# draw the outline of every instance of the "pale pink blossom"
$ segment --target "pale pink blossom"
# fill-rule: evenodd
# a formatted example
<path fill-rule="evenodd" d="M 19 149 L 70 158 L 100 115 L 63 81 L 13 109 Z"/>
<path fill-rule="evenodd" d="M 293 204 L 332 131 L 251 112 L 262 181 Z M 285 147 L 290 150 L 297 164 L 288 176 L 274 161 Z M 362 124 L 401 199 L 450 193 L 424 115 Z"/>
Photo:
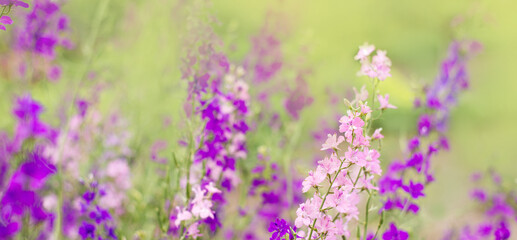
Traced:
<path fill-rule="evenodd" d="M 361 114 L 365 115 L 372 112 L 371 108 L 367 105 L 366 104 L 362 104 L 361 107 Z"/>
<path fill-rule="evenodd" d="M 321 166 L 324 169 L 326 173 L 331 174 L 332 174 L 338 170 L 341 163 L 341 162 L 337 157 L 335 153 L 333 153 L 330 157 L 326 157 L 322 160 L 318 162 L 320 167 Z"/>
<path fill-rule="evenodd" d="M 389 98 L 389 94 L 387 94 L 383 97 L 384 96 L 380 95 L 377 96 L 380 104 L 380 109 L 388 109 L 386 108 L 396 109 L 397 107 L 393 105 L 388 102 Z"/>
<path fill-rule="evenodd" d="M 202 235 L 199 230 L 198 228 L 200 223 L 196 222 L 192 224 L 187 228 L 187 233 L 185 234 L 191 238 L 196 239 L 197 237 L 201 237 Z"/>
<path fill-rule="evenodd" d="M 192 218 L 192 214 L 188 211 L 185 208 L 181 209 L 178 207 L 176 207 L 176 208 L 178 212 L 177 217 L 174 223 L 177 228 L 181 223 L 182 221 L 186 221 L 191 219 Z"/>
<path fill-rule="evenodd" d="M 212 212 L 211 208 L 214 204 L 209 200 L 205 198 L 205 192 L 207 191 L 200 189 L 202 188 L 198 185 L 192 188 L 195 195 L 194 199 L 192 201 L 192 210 L 191 208 L 192 215 L 200 218 L 203 219 L 210 217 L 210 218 L 214 218 L 213 212 Z"/>
<path fill-rule="evenodd" d="M 339 135 L 341 136 L 337 137 L 337 134 L 332 134 L 334 135 L 328 134 L 328 137 L 326 141 L 322 146 L 321 150 L 334 149 L 339 149 L 338 147 L 340 143 L 341 143 L 345 140 L 343 136 Z"/>
<path fill-rule="evenodd" d="M 363 85 L 360 90 L 361 91 L 357 91 L 357 90 L 354 86 L 353 90 L 355 94 L 355 100 L 353 100 L 357 102 L 360 101 L 365 102 L 368 98 L 368 92 L 365 85 Z"/>
<path fill-rule="evenodd" d="M 376 129 L 372 135 L 372 138 L 375 139 L 382 139 L 385 137 L 381 134 L 382 128 L 377 128 L 379 129 Z"/>
<path fill-rule="evenodd" d="M 205 187 L 209 193 L 213 193 L 211 194 L 217 193 L 221 193 L 221 191 L 217 188 L 215 186 L 213 182 L 210 182 L 209 184 L 205 186 Z"/>
<path fill-rule="evenodd" d="M 303 192 L 306 192 L 312 187 L 318 186 L 325 178 L 326 177 L 326 173 L 324 169 L 320 166 L 318 166 L 316 170 L 317 171 L 309 171 L 309 175 L 302 183 L 303 188 L 302 189 Z"/>
<path fill-rule="evenodd" d="M 367 58 L 375 49 L 375 46 L 373 45 L 369 45 L 368 43 L 364 43 L 363 45 L 359 47 L 359 51 L 358 52 L 354 58 L 356 60 L 363 60 Z"/>
<path fill-rule="evenodd" d="M 299 207 L 296 212 L 297 216 L 296 220 L 295 221 L 295 225 L 298 229 L 299 228 L 303 226 L 308 226 L 313 223 L 311 222 L 315 219 L 320 217 L 321 215 L 320 208 L 322 201 L 322 199 L 317 195 L 316 194 L 313 198 L 306 200 L 306 202 L 299 205 Z"/>
<path fill-rule="evenodd" d="M 327 232 L 329 236 L 330 235 L 334 235 L 335 231 L 336 233 L 336 228 L 334 223 L 333 222 L 331 217 L 325 214 L 322 214 L 322 217 L 318 218 L 315 224 L 315 228 L 319 231 L 317 232 L 323 233 Z"/>

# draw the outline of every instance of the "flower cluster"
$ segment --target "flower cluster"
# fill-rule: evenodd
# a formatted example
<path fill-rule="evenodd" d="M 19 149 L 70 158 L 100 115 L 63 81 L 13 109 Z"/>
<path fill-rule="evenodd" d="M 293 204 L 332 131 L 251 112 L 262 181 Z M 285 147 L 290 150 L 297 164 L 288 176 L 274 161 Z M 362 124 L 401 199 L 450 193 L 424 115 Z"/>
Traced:
<path fill-rule="evenodd" d="M 488 239 L 492 239 L 501 240 L 510 239 L 511 235 L 512 223 L 517 218 L 516 209 L 517 195 L 514 189 L 509 190 L 504 187 L 500 176 L 493 170 L 486 174 L 476 173 L 472 175 L 472 181 L 478 186 L 471 191 L 471 197 L 476 203 L 479 210 L 474 212 L 480 212 L 482 221 L 476 224 L 470 222 L 463 227 L 459 232 L 451 231 L 444 237 L 444 240 L 461 239 L 473 239 L 477 240 Z M 482 187 L 483 179 L 491 179 L 489 187 Z"/>
<path fill-rule="evenodd" d="M 221 181 L 221 186 L 230 192 L 238 183 L 239 179 L 235 171 L 235 165 L 236 161 L 246 158 L 246 137 L 245 135 L 248 130 L 248 126 L 246 122 L 246 117 L 248 109 L 248 85 L 241 79 L 244 73 L 243 69 L 232 67 L 227 75 L 225 75 L 225 83 L 226 91 L 216 91 L 213 98 L 202 102 L 201 109 L 201 113 L 202 119 L 206 121 L 205 132 L 205 139 L 202 146 L 196 153 L 194 163 L 199 163 L 206 159 L 207 175 L 212 181 Z"/>
<path fill-rule="evenodd" d="M 4 30 L 5 31 L 6 29 L 5 25 L 11 25 L 13 22 L 11 18 L 4 14 L 8 14 L 11 10 L 13 6 L 27 8 L 30 6 L 25 2 L 18 0 L 0 0 L 0 9 L 1 7 L 0 16 L 0 30 Z"/>
<path fill-rule="evenodd" d="M 24 15 L 24 23 L 15 30 L 15 36 L 14 49 L 18 51 L 17 55 L 24 55 L 24 58 L 19 59 L 18 68 L 22 77 L 29 76 L 26 74 L 32 74 L 32 77 L 36 77 L 40 74 L 45 74 L 50 81 L 57 81 L 61 76 L 62 71 L 60 66 L 53 62 L 57 55 L 56 48 L 59 46 L 69 49 L 73 48 L 72 42 L 67 38 L 62 35 L 68 31 L 69 25 L 68 17 L 61 12 L 60 5 L 54 1 L 48 0 L 34 0 L 32 11 Z M 33 61 L 32 66 L 27 66 L 27 58 Z M 32 68 L 35 72 L 30 72 Z"/>
<path fill-rule="evenodd" d="M 88 184 L 88 189 L 84 193 L 80 202 L 80 218 L 82 221 L 78 230 L 79 236 L 83 239 L 118 239 L 115 233 L 116 229 L 113 219 L 110 213 L 107 209 L 102 208 L 97 202 L 99 193 L 98 192 L 97 183 L 94 181 Z"/>
<path fill-rule="evenodd" d="M 370 142 L 381 138 L 380 129 L 375 131 L 374 135 L 370 136 L 367 132 L 372 123 L 372 110 L 367 103 L 362 101 L 363 96 L 357 95 L 355 100 L 350 103 L 348 112 L 340 120 L 339 132 L 344 135 L 330 134 L 320 150 L 333 150 L 332 154 L 319 161 L 315 171 L 310 171 L 308 176 L 302 183 L 304 193 L 314 188 L 314 195 L 298 207 L 295 224 L 298 229 L 307 227 L 308 239 L 312 239 L 313 236 L 324 239 L 337 239 L 342 236 L 350 237 L 349 226 L 354 220 L 359 222 L 359 214 L 358 205 L 361 199 L 361 194 L 365 191 L 370 199 L 373 192 L 378 189 L 372 181 L 376 175 L 380 176 L 382 172 L 379 159 L 380 155 L 378 151 L 371 146 Z M 364 53 L 361 46 L 359 54 L 363 60 L 372 52 Z M 344 144 L 347 149 L 341 157 L 340 153 Z M 297 236 L 304 236 L 305 232 L 299 231 Z M 364 228 L 366 233 L 367 225 L 365 224 Z M 367 215 L 369 210 L 367 205 Z"/>
<path fill-rule="evenodd" d="M 171 227 L 174 232 L 181 226 L 186 226 L 186 230 L 183 236 L 195 238 L 203 235 L 199 232 L 199 226 L 202 221 L 210 222 L 210 219 L 216 220 L 214 211 L 213 210 L 213 194 L 221 194 L 221 191 L 215 187 L 214 183 L 212 182 L 205 184 L 193 186 L 192 190 L 194 193 L 194 197 L 187 208 L 176 207 L 175 214 L 171 215 Z"/>
<path fill-rule="evenodd" d="M 375 50 L 375 46 L 366 43 L 361 46 L 359 51 L 354 58 L 355 60 L 359 60 L 362 64 L 358 75 L 362 76 L 363 75 L 367 76 L 371 78 L 376 78 L 382 81 L 391 76 L 390 72 L 391 68 L 391 61 L 386 55 L 386 51 L 377 50 L 376 55 L 370 58 L 369 57 L 371 53 Z"/>
<path fill-rule="evenodd" d="M 387 169 L 387 172 L 379 182 L 380 193 L 386 197 L 382 211 L 390 211 L 396 209 L 405 212 L 418 213 L 420 208 L 416 201 L 418 199 L 425 196 L 424 190 L 425 186 L 433 181 L 434 177 L 431 168 L 431 159 L 440 151 L 449 149 L 449 144 L 444 132 L 447 126 L 450 110 L 456 100 L 458 94 L 468 86 L 468 77 L 465 69 L 467 61 L 471 55 L 475 53 L 480 48 L 477 42 L 466 41 L 464 42 L 453 42 L 449 49 L 449 56 L 443 61 L 440 74 L 433 85 L 427 88 L 425 92 L 426 104 L 424 107 L 426 111 L 420 115 L 417 125 L 417 135 L 409 140 L 407 147 L 410 156 L 404 161 L 395 161 L 391 162 Z M 420 100 L 415 101 L 417 107 L 421 107 Z M 412 178 L 409 176 L 417 176 Z M 409 174 L 411 172 L 416 174 Z"/>
<path fill-rule="evenodd" d="M 46 146 L 55 144 L 55 137 L 58 132 L 39 120 L 39 116 L 44 110 L 43 106 L 39 103 L 32 99 L 30 95 L 26 95 L 17 99 L 17 102 L 13 112 L 18 122 L 15 134 L 11 141 L 5 135 L 1 135 L 0 148 L 0 189 L 1 198 L 0 203 L 0 212 L 2 212 L 0 224 L 0 235 L 8 237 L 14 235 L 20 231 L 22 227 L 29 228 L 31 227 L 21 225 L 29 223 L 33 225 L 41 224 L 53 217 L 43 207 L 43 203 L 39 193 L 45 188 L 45 184 L 49 176 L 53 175 L 57 169 L 48 158 L 42 154 Z M 27 142 L 36 141 L 32 150 Z M 16 163 L 15 159 L 21 159 L 19 166 L 10 165 Z M 5 177 L 10 177 L 8 182 L 4 182 Z M 16 169 L 13 171 L 8 171 L 12 168 Z M 27 223 L 24 219 L 30 219 Z"/>

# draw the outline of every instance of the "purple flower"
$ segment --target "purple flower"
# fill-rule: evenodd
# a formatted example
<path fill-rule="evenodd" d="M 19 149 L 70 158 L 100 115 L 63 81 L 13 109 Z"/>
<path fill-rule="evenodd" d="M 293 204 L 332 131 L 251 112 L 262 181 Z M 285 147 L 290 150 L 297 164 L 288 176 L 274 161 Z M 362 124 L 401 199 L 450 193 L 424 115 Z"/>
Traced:
<path fill-rule="evenodd" d="M 406 166 L 408 167 L 412 167 L 416 169 L 418 171 L 416 172 L 421 172 L 422 168 L 423 160 L 424 157 L 423 157 L 422 153 L 418 152 L 416 153 L 414 153 L 411 158 L 407 161 Z"/>
<path fill-rule="evenodd" d="M 418 131 L 419 135 L 423 136 L 427 136 L 431 130 L 431 119 L 429 115 L 422 115 L 419 120 L 418 125 Z"/>
<path fill-rule="evenodd" d="M 416 183 L 416 184 L 411 180 L 410 179 L 409 185 L 403 185 L 402 188 L 408 193 L 415 199 L 419 198 L 421 196 L 425 196 L 422 192 L 424 188 L 424 186 L 420 183 Z"/>
<path fill-rule="evenodd" d="M 487 199 L 486 192 L 484 190 L 480 189 L 475 189 L 471 191 L 471 196 L 472 198 L 481 202 L 485 202 Z"/>
<path fill-rule="evenodd" d="M 95 225 L 92 224 L 84 221 L 79 229 L 79 235 L 80 235 L 82 239 L 86 239 L 90 238 L 94 239 L 95 237 L 95 232 L 96 228 Z"/>
<path fill-rule="evenodd" d="M 415 137 L 411 139 L 408 143 L 408 148 L 410 151 L 414 151 L 415 149 L 419 147 L 420 143 L 419 138 L 417 137 Z"/>
<path fill-rule="evenodd" d="M 509 239 L 511 234 L 509 229 L 507 227 L 505 222 L 503 221 L 501 221 L 499 225 L 495 230 L 494 234 L 495 236 L 495 240 L 504 240 Z"/>
<path fill-rule="evenodd" d="M 289 239 L 294 239 L 294 236 L 290 226 L 287 222 L 286 220 L 277 218 L 275 221 L 270 223 L 268 230 L 272 235 L 270 239 L 271 240 L 281 240 L 287 234 L 289 234 Z M 296 227 L 294 227 L 293 230 L 296 231 Z"/>
<path fill-rule="evenodd" d="M 12 20 L 9 16 L 1 16 L 0 19 L 0 30 L 4 30 L 5 31 L 6 29 L 4 25 L 8 25 L 12 24 L 13 21 Z"/>
<path fill-rule="evenodd" d="M 397 229 L 396 225 L 394 223 L 390 223 L 390 227 L 389 228 L 383 235 L 383 240 L 404 240 L 408 239 L 409 236 L 407 232 Z"/>

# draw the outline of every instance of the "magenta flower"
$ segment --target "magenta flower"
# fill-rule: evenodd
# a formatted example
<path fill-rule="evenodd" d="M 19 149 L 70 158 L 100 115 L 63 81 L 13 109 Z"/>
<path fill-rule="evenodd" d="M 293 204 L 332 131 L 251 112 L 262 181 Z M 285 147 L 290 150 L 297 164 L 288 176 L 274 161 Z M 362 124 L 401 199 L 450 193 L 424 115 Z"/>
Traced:
<path fill-rule="evenodd" d="M 380 109 L 388 109 L 386 108 L 396 109 L 397 107 L 393 105 L 388 102 L 389 98 L 389 94 L 385 94 L 385 96 L 379 95 L 377 97 L 380 104 Z"/>
<path fill-rule="evenodd" d="M 345 140 L 343 136 L 336 137 L 338 136 L 335 134 L 331 135 L 330 133 L 325 143 L 323 145 L 322 143 L 322 148 L 320 150 L 334 149 L 338 149 L 339 150 L 338 146 Z"/>
<path fill-rule="evenodd" d="M 407 240 L 409 237 L 408 233 L 404 231 L 398 229 L 394 223 L 390 223 L 390 226 L 388 230 L 382 235 L 383 240 Z"/>
<path fill-rule="evenodd" d="M 416 184 L 411 180 L 409 183 L 409 185 L 404 185 L 403 184 L 402 189 L 408 193 L 412 196 L 412 198 L 416 199 L 422 196 L 425 196 L 424 192 L 423 194 L 422 192 L 424 188 L 424 186 L 420 183 L 416 183 Z"/>
<path fill-rule="evenodd" d="M 8 16 L 1 16 L 0 19 L 0 30 L 4 30 L 5 32 L 6 28 L 4 25 L 9 25 L 13 23 L 12 19 Z"/>

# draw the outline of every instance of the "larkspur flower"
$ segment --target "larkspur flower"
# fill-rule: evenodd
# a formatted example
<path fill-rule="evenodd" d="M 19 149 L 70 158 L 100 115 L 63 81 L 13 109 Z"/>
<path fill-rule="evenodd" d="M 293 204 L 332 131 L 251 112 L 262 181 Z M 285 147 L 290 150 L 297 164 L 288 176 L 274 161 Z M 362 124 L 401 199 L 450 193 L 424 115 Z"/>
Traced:
<path fill-rule="evenodd" d="M 5 32 L 6 28 L 5 25 L 9 25 L 13 23 L 12 19 L 8 16 L 1 16 L 0 19 L 0 30 L 4 30 Z"/>
<path fill-rule="evenodd" d="M 468 79 L 466 76 L 466 62 L 477 50 L 472 49 L 474 42 L 468 41 L 462 42 L 453 42 L 449 49 L 449 56 L 443 61 L 441 70 L 434 84 L 425 88 L 426 105 L 420 103 L 419 99 L 415 100 L 415 106 L 420 107 L 425 107 L 427 111 L 420 115 L 416 128 L 417 132 L 416 136 L 410 139 L 407 146 L 409 156 L 407 162 L 393 161 L 388 167 L 388 171 L 379 182 L 379 192 L 386 197 L 383 201 L 384 205 L 380 211 L 392 211 L 396 209 L 402 211 L 410 212 L 417 214 L 420 208 L 413 200 L 424 196 L 424 186 L 433 181 L 434 181 L 431 165 L 432 159 L 438 152 L 449 149 L 449 145 L 444 135 L 444 131 L 447 125 L 450 111 L 459 93 L 466 88 Z M 461 46 L 467 46 L 468 49 L 467 54 L 461 56 L 460 51 Z M 414 175 L 407 172 L 415 172 L 417 177 L 409 177 Z M 438 137 L 432 136 L 436 131 Z"/>
<path fill-rule="evenodd" d="M 389 227 L 388 231 L 385 232 L 382 237 L 383 239 L 384 240 L 407 240 L 409 236 L 407 232 L 403 231 L 398 229 L 394 223 L 390 223 L 390 227 Z"/>
<path fill-rule="evenodd" d="M 389 94 L 387 94 L 383 97 L 382 95 L 377 95 L 380 106 L 379 108 L 381 109 L 385 109 L 389 108 L 396 109 L 397 107 L 393 105 L 388 102 L 389 98 Z"/>
<path fill-rule="evenodd" d="M 327 139 L 325 143 L 323 144 L 321 149 L 320 150 L 334 149 L 338 149 L 339 150 L 338 146 L 345 140 L 343 136 L 336 137 L 338 136 L 336 134 L 332 135 L 329 134 Z"/>
<path fill-rule="evenodd" d="M 376 175 L 381 175 L 382 171 L 380 167 L 379 154 L 377 150 L 370 147 L 370 141 L 373 137 L 367 134 L 371 109 L 359 99 L 362 97 L 358 97 L 352 103 L 345 101 L 350 109 L 345 116 L 340 118 L 339 134 L 330 134 L 320 150 L 324 151 L 332 149 L 334 153 L 319 162 L 315 171 L 309 171 L 309 176 L 304 180 L 302 192 L 307 192 L 311 187 L 315 189 L 313 196 L 300 205 L 296 212 L 297 216 L 295 224 L 298 229 L 307 227 L 309 240 L 313 237 L 328 239 L 338 239 L 342 236 L 349 237 L 348 225 L 354 222 L 357 223 L 359 219 L 358 205 L 361 199 L 360 195 L 363 191 L 367 191 L 369 195 L 378 189 L 372 181 Z M 357 56 L 364 66 L 367 61 L 366 57 L 374 50 L 368 45 L 362 48 Z M 385 52 L 378 53 L 374 60 L 376 64 L 390 65 L 389 60 L 384 56 Z M 339 145 L 344 142 L 349 148 L 344 154 L 344 158 L 339 157 Z M 381 139 L 380 130 L 375 132 L 375 139 Z M 320 192 L 320 189 L 326 189 L 326 191 Z M 328 185 L 323 181 L 327 179 Z M 331 217 L 336 213 L 336 217 Z"/>

